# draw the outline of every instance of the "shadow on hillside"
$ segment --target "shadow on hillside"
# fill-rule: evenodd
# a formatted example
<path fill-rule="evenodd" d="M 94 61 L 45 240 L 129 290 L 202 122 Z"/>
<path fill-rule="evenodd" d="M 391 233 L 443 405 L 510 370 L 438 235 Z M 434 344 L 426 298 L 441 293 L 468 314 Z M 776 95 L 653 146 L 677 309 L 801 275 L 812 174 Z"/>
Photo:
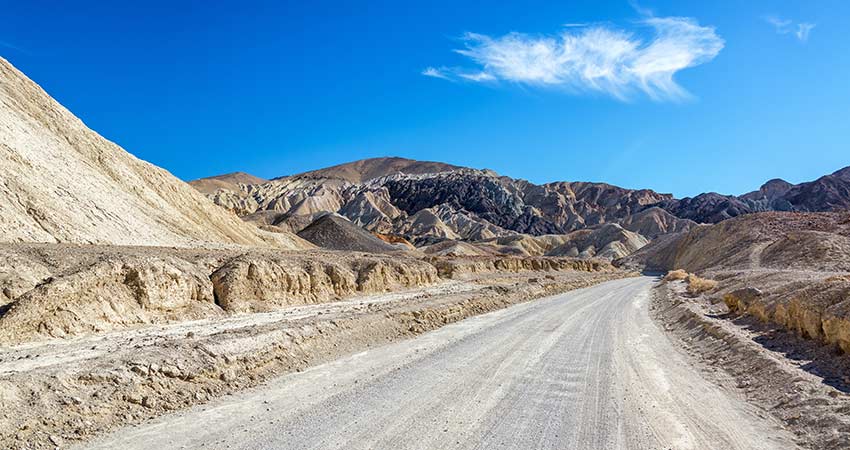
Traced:
<path fill-rule="evenodd" d="M 771 351 L 777 352 L 797 363 L 800 368 L 822 379 L 823 383 L 841 391 L 845 393 L 850 393 L 850 356 L 842 353 L 836 348 L 811 339 L 806 339 L 793 332 L 785 330 L 771 324 L 764 323 L 752 317 L 746 316 L 737 316 L 729 313 L 716 315 L 715 317 L 729 320 L 745 329 L 752 331 L 756 334 L 754 341 Z"/>

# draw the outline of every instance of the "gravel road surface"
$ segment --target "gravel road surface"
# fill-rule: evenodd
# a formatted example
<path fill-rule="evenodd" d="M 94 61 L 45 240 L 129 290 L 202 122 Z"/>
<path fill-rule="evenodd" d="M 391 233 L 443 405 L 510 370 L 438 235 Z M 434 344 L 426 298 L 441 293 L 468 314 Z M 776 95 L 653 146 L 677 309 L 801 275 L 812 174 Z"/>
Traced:
<path fill-rule="evenodd" d="M 792 437 L 766 414 L 743 401 L 733 388 L 722 388 L 706 380 L 647 314 L 652 278 L 633 278 L 613 281 L 471 318 L 412 339 L 380 347 L 277 379 L 264 386 L 138 426 L 126 428 L 87 444 L 86 448 L 159 449 L 186 448 L 243 449 L 483 449 L 498 448 L 521 449 L 543 448 L 600 449 L 606 448 L 741 449 L 794 448 Z"/>

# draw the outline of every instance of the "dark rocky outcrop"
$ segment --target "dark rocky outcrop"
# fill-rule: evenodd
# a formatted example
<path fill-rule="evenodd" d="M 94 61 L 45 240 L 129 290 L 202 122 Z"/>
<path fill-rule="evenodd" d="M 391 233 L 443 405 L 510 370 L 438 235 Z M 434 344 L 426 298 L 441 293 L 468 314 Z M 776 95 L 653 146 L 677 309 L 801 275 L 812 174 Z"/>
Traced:
<path fill-rule="evenodd" d="M 664 201 L 659 206 L 681 218 L 688 219 L 701 223 L 716 223 L 734 217 L 750 213 L 772 211 L 827 212 L 850 209 L 850 166 L 828 175 L 821 177 L 816 180 L 793 185 L 781 179 L 773 179 L 762 185 L 760 189 L 740 196 L 724 195 L 713 193 L 705 193 L 692 198 Z"/>

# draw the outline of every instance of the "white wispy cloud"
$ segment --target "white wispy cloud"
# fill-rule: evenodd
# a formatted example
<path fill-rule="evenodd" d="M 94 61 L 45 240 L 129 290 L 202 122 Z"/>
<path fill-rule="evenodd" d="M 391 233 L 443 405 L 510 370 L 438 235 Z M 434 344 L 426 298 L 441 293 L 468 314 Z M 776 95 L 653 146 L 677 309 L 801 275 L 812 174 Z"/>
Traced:
<path fill-rule="evenodd" d="M 811 31 L 816 25 L 812 23 L 804 23 L 806 22 L 797 24 L 797 29 L 794 34 L 799 40 L 804 42 L 808 40 L 809 35 Z"/>
<path fill-rule="evenodd" d="M 450 78 L 443 70 L 433 67 L 426 67 L 421 73 L 422 75 L 430 77 L 449 80 Z"/>
<path fill-rule="evenodd" d="M 803 22 L 795 23 L 794 21 L 777 17 L 775 16 L 770 15 L 762 17 L 768 24 L 772 25 L 777 33 L 782 35 L 791 34 L 795 36 L 799 41 L 804 42 L 808 40 L 811 30 L 817 25 L 813 23 Z"/>
<path fill-rule="evenodd" d="M 532 35 L 516 32 L 496 37 L 467 32 L 462 38 L 465 48 L 454 50 L 478 65 L 475 69 L 455 68 L 443 68 L 440 74 L 449 79 L 459 79 L 481 82 L 503 81 L 537 86 L 560 87 L 575 91 L 591 91 L 604 93 L 620 99 L 628 99 L 634 92 L 642 92 L 656 100 L 673 100 L 685 98 L 689 95 L 673 78 L 680 70 L 709 62 L 724 48 L 724 42 L 711 27 L 701 26 L 694 19 L 678 17 L 647 17 L 637 23 L 641 28 L 651 30 L 647 40 L 632 32 L 601 25 L 567 28 L 557 35 L 547 36 Z"/>
<path fill-rule="evenodd" d="M 496 80 L 495 76 L 485 71 L 473 73 L 464 73 L 460 72 L 456 74 L 460 77 L 468 80 L 477 82 L 494 81 Z"/>

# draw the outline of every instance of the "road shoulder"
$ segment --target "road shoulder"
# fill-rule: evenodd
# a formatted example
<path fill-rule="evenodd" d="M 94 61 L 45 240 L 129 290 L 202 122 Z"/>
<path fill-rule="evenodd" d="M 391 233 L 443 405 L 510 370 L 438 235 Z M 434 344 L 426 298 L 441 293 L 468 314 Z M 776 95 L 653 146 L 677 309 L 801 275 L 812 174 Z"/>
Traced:
<path fill-rule="evenodd" d="M 850 448 L 850 397 L 845 381 L 836 378 L 836 373 L 840 373 L 847 368 L 846 356 L 838 356 L 825 349 L 791 334 L 751 319 L 731 317 L 723 303 L 706 297 L 693 298 L 686 296 L 681 282 L 664 282 L 654 287 L 651 308 L 652 318 L 666 331 L 672 342 L 684 352 L 705 377 L 735 395 L 760 408 L 764 415 L 775 419 L 794 435 L 798 445 L 808 448 L 827 449 Z"/>

